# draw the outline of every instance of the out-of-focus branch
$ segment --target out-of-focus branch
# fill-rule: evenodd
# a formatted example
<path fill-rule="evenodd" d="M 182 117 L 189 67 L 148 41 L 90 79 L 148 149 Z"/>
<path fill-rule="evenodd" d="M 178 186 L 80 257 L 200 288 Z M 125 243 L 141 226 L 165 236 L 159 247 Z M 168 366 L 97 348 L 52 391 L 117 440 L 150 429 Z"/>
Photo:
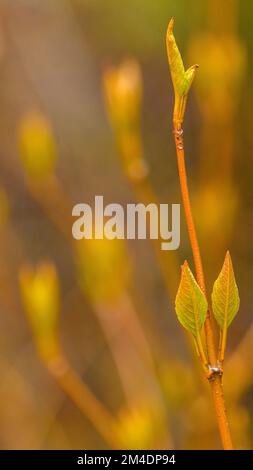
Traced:
<path fill-rule="evenodd" d="M 40 358 L 56 381 L 81 411 L 90 421 L 101 435 L 110 447 L 114 448 L 118 446 L 116 438 L 117 428 L 116 423 L 111 415 L 74 371 L 66 359 L 58 335 L 59 304 L 60 300 L 58 277 L 53 265 L 47 262 L 39 265 L 35 272 L 29 267 L 23 267 L 20 273 L 20 282 L 21 298 L 23 302 L 25 312 L 31 325 L 35 342 Z"/>

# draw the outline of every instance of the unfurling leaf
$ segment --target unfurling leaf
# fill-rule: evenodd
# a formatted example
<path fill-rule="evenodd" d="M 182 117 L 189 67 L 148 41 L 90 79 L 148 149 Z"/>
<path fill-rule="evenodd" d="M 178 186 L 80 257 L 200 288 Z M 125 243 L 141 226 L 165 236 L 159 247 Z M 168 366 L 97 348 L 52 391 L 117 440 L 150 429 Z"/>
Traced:
<path fill-rule="evenodd" d="M 176 312 L 179 321 L 185 329 L 191 332 L 195 338 L 199 337 L 203 325 L 206 317 L 208 305 L 204 294 L 197 283 L 186 261 L 182 267 L 181 279 L 175 302 Z"/>
<path fill-rule="evenodd" d="M 232 322 L 239 309 L 240 300 L 237 286 L 234 274 L 232 262 L 229 252 L 227 252 L 223 266 L 221 271 L 217 279 L 214 284 L 213 288 L 212 297 L 212 306 L 214 315 L 217 322 L 221 329 L 224 330 L 228 328 Z"/>
<path fill-rule="evenodd" d="M 173 33 L 174 19 L 173 17 L 169 24 L 167 31 L 167 35 L 166 39 L 168 58 L 174 89 L 176 94 L 180 96 L 186 95 L 189 90 L 196 72 L 197 65 L 194 65 L 185 71 L 184 64 Z"/>
<path fill-rule="evenodd" d="M 175 95 L 174 122 L 177 124 L 181 124 L 183 120 L 185 109 L 187 96 L 194 78 L 198 65 L 196 64 L 185 70 L 181 55 L 176 42 L 173 32 L 174 18 L 172 18 L 168 26 L 166 39 L 168 59 L 170 68 L 171 74 Z"/>

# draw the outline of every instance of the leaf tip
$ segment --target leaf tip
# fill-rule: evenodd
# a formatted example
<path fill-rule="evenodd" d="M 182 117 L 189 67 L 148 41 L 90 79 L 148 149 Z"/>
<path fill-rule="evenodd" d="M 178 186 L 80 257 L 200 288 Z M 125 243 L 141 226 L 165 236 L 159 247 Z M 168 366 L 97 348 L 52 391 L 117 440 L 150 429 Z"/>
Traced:
<path fill-rule="evenodd" d="M 186 259 L 183 264 L 181 266 L 181 278 L 183 279 L 187 274 L 187 272 L 191 272 L 190 271 L 189 265 Z"/>
<path fill-rule="evenodd" d="M 175 21 L 174 16 L 173 16 L 170 21 L 168 25 L 167 32 L 167 39 L 170 36 L 173 31 L 174 23 Z"/>
<path fill-rule="evenodd" d="M 187 260 L 185 260 L 182 266 L 181 265 L 182 270 L 189 267 Z"/>
<path fill-rule="evenodd" d="M 227 266 L 232 269 L 233 272 L 233 265 L 231 256 L 229 250 L 227 250 L 224 261 L 224 266 Z"/>

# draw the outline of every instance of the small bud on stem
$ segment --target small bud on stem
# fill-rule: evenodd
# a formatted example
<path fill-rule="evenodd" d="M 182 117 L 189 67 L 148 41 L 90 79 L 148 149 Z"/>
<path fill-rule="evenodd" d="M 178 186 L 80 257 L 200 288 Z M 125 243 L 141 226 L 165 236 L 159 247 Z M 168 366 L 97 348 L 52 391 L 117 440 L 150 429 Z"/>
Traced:
<path fill-rule="evenodd" d="M 168 26 L 166 39 L 168 59 L 171 73 L 175 96 L 174 114 L 173 119 L 174 125 L 176 129 L 180 129 L 183 122 L 185 112 L 188 93 L 190 89 L 192 83 L 195 76 L 198 65 L 196 64 L 185 70 L 181 55 L 177 46 L 173 32 L 174 18 L 172 18 Z"/>

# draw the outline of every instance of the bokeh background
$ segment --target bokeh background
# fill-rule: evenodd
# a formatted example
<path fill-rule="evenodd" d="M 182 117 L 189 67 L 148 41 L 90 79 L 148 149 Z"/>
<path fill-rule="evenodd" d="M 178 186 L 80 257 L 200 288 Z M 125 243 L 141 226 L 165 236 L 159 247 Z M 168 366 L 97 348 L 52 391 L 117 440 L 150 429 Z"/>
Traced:
<path fill-rule="evenodd" d="M 240 311 L 230 330 L 225 365 L 224 383 L 229 417 L 236 447 L 250 449 L 253 444 L 253 326 L 252 319 L 253 247 L 252 177 L 253 165 L 253 94 L 252 39 L 253 5 L 250 0 L 129 0 L 125 3 L 114 0 L 0 0 L 0 9 L 0 378 L 0 449 L 92 449 L 117 447 L 138 449 L 163 448 L 191 449 L 220 448 L 220 444 L 210 394 L 191 343 L 178 324 L 174 310 L 174 300 L 180 276 L 180 265 L 186 257 L 193 268 L 192 258 L 183 217 L 181 247 L 176 252 L 164 253 L 148 240 L 124 242 L 74 242 L 71 233 L 73 205 L 82 202 L 94 205 L 94 195 L 103 195 L 105 203 L 151 202 L 157 200 L 171 204 L 181 202 L 172 130 L 173 97 L 165 48 L 165 34 L 169 19 L 175 15 L 175 34 L 186 64 L 199 63 L 200 67 L 189 99 L 185 125 L 185 141 L 191 194 L 209 289 L 218 275 L 227 249 L 231 252 L 241 298 Z"/>

